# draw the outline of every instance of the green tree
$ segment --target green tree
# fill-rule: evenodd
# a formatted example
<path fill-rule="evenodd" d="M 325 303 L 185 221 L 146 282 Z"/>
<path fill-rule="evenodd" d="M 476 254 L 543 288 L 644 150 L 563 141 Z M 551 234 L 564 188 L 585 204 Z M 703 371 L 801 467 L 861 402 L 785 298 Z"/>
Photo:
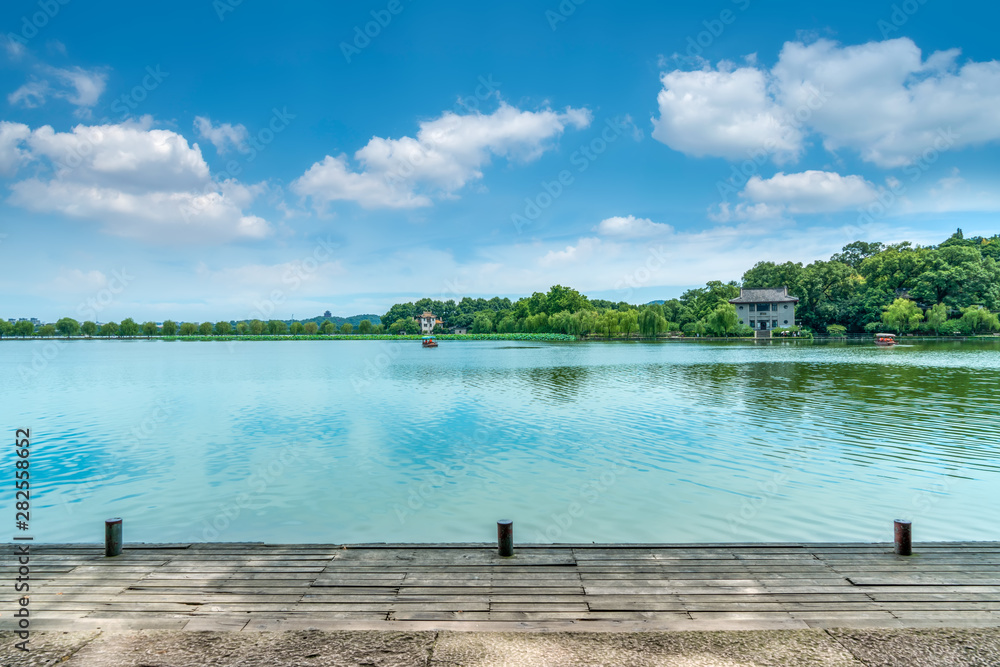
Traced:
<path fill-rule="evenodd" d="M 597 331 L 605 335 L 606 339 L 618 334 L 620 330 L 619 325 L 619 315 L 617 311 L 611 310 L 607 310 L 599 315 L 597 326 Z"/>
<path fill-rule="evenodd" d="M 56 330 L 63 336 L 70 336 L 77 335 L 80 330 L 80 326 L 77 320 L 67 317 L 65 317 L 58 320 L 55 326 Z"/>
<path fill-rule="evenodd" d="M 238 322 L 236 326 L 236 334 L 240 336 L 246 335 L 249 329 L 249 325 L 245 322 Z"/>
<path fill-rule="evenodd" d="M 198 328 L 198 332 L 203 336 L 208 336 L 212 334 L 214 327 L 212 323 L 208 322 L 202 322 Z"/>
<path fill-rule="evenodd" d="M 420 328 L 415 319 L 398 319 L 390 326 L 388 330 L 390 334 L 416 334 L 420 333 Z"/>
<path fill-rule="evenodd" d="M 491 317 L 485 312 L 479 312 L 474 317 L 471 332 L 478 334 L 491 333 L 495 329 Z"/>
<path fill-rule="evenodd" d="M 322 333 L 328 335 L 334 333 L 335 327 L 333 323 L 327 320 L 322 323 L 321 329 Z"/>
<path fill-rule="evenodd" d="M 87 320 L 81 324 L 81 332 L 88 337 L 92 337 L 97 333 L 98 329 L 97 325 L 92 321 Z"/>
<path fill-rule="evenodd" d="M 140 329 L 138 324 L 131 318 L 127 318 L 121 322 L 119 329 L 119 336 L 133 337 L 138 335 Z"/>
<path fill-rule="evenodd" d="M 230 322 L 224 321 L 218 321 L 214 326 L 214 332 L 216 335 L 225 336 L 231 334 L 232 328 Z"/>
<path fill-rule="evenodd" d="M 161 327 L 163 336 L 175 336 L 177 332 L 177 325 L 175 321 L 169 320 L 164 320 Z"/>
<path fill-rule="evenodd" d="M 640 334 L 644 337 L 656 338 L 661 332 L 666 332 L 668 323 L 663 314 L 663 310 L 662 306 L 657 305 L 647 307 L 641 311 L 638 317 L 638 326 Z"/>
<path fill-rule="evenodd" d="M 341 325 L 340 332 L 343 334 L 351 334 L 353 330 L 353 326 L 350 322 L 346 322 Z"/>
<path fill-rule="evenodd" d="M 190 336 L 194 335 L 198 333 L 198 325 L 192 322 L 183 322 L 180 327 L 180 335 L 185 336 Z"/>
<path fill-rule="evenodd" d="M 302 334 L 304 330 L 303 323 L 296 321 L 292 322 L 289 329 L 291 334 L 294 336 Z"/>
<path fill-rule="evenodd" d="M 831 324 L 826 327 L 827 334 L 833 337 L 843 337 L 846 335 L 847 327 L 843 325 L 835 324 Z"/>
<path fill-rule="evenodd" d="M 115 321 L 111 321 L 104 324 L 100 326 L 100 335 L 106 337 L 110 337 L 118 335 L 119 327 Z"/>
<path fill-rule="evenodd" d="M 385 333 L 385 325 L 381 324 L 374 325 L 372 331 L 373 335 L 380 335 Z"/>
<path fill-rule="evenodd" d="M 883 251 L 885 247 L 882 243 L 874 242 L 855 241 L 843 247 L 841 253 L 836 254 L 831 257 L 831 261 L 837 261 L 845 264 L 856 270 L 859 268 L 864 260 L 877 254 Z"/>
<path fill-rule="evenodd" d="M 284 335 L 287 331 L 287 326 L 285 322 L 280 320 L 270 320 L 268 323 L 268 333 L 271 335 Z"/>
<path fill-rule="evenodd" d="M 42 337 L 50 337 L 56 334 L 56 327 L 51 324 L 46 324 L 39 327 L 38 331 L 38 335 Z"/>
<path fill-rule="evenodd" d="M 359 334 L 367 335 L 372 333 L 372 325 L 370 320 L 365 319 L 360 321 L 358 328 Z"/>
<path fill-rule="evenodd" d="M 316 322 L 311 321 L 304 324 L 304 332 L 308 335 L 314 335 L 318 332 L 319 328 Z"/>
<path fill-rule="evenodd" d="M 900 332 L 906 332 L 916 327 L 923 318 L 923 313 L 916 303 L 908 299 L 902 298 L 897 298 L 883 313 L 882 320 L 886 326 Z"/>
<path fill-rule="evenodd" d="M 742 287 L 749 289 L 758 289 L 782 287 L 787 286 L 791 294 L 797 294 L 803 271 L 803 265 L 799 263 L 786 262 L 782 264 L 777 264 L 773 262 L 765 261 L 756 264 L 743 275 Z"/>
<path fill-rule="evenodd" d="M 265 323 L 258 319 L 254 319 L 249 322 L 249 331 L 251 335 L 258 336 L 263 334 L 265 330 Z"/>
<path fill-rule="evenodd" d="M 627 339 L 630 338 L 632 333 L 638 330 L 638 311 L 633 309 L 623 311 L 619 311 L 619 328 L 621 332 Z"/>
<path fill-rule="evenodd" d="M 35 328 L 31 321 L 27 320 L 20 320 L 15 325 L 15 330 L 16 334 L 22 337 L 33 335 Z"/>
<path fill-rule="evenodd" d="M 961 323 L 974 334 L 982 332 L 1000 330 L 1000 319 L 997 315 L 982 307 L 977 305 L 965 307 L 962 311 Z"/>
<path fill-rule="evenodd" d="M 926 320 L 929 327 L 938 335 L 946 323 L 948 318 L 948 309 L 945 304 L 940 303 L 933 306 L 925 311 Z"/>
<path fill-rule="evenodd" d="M 15 327 L 14 328 L 14 323 L 8 321 L 0 319 L 0 339 L 4 336 L 9 336 L 13 335 Z"/>
<path fill-rule="evenodd" d="M 155 322 L 147 321 L 142 326 L 142 330 L 147 338 L 154 336 L 158 334 L 159 330 Z"/>
<path fill-rule="evenodd" d="M 708 316 L 704 325 L 715 334 L 728 337 L 729 334 L 735 332 L 739 325 L 739 318 L 735 306 L 729 303 L 724 303 L 717 306 Z"/>

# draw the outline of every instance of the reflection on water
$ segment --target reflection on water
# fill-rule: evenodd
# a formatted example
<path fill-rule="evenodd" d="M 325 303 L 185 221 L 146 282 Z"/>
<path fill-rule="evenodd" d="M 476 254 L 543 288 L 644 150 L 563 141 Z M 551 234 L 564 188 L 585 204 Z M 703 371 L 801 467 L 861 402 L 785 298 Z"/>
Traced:
<path fill-rule="evenodd" d="M 382 342 L 170 343 L 159 341 L 82 341 L 69 343 L 42 369 L 19 380 L 38 343 L 6 340 L 0 346 L 0 368 L 14 381 L 5 397 L 7 426 L 32 428 L 33 531 L 43 541 L 99 541 L 106 516 L 123 515 L 129 541 L 261 540 L 286 542 L 489 541 L 495 518 L 514 517 L 519 540 L 696 542 L 806 540 L 890 540 L 892 518 L 913 518 L 917 539 L 996 539 L 995 528 L 982 510 L 1000 501 L 994 392 L 1000 377 L 1000 343 L 943 342 L 881 348 L 865 344 L 526 344 L 445 341 L 436 350 Z"/>

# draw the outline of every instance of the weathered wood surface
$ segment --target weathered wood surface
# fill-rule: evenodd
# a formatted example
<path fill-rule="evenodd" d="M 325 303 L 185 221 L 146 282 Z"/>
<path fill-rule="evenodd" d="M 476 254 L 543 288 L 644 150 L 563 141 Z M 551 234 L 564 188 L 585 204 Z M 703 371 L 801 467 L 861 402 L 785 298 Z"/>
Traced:
<path fill-rule="evenodd" d="M 105 558 L 101 545 L 32 545 L 30 614 L 35 629 L 71 628 L 76 623 L 95 625 L 125 619 L 140 626 L 236 629 L 303 627 L 303 623 L 361 622 L 399 628 L 409 623 L 517 623 L 519 628 L 549 623 L 563 627 L 596 622 L 690 629 L 727 627 L 790 627 L 950 625 L 1000 625 L 1000 543 L 917 543 L 912 557 L 895 556 L 891 544 L 616 545 L 517 546 L 515 558 L 501 560 L 490 545 L 278 545 L 253 544 L 127 545 L 121 557 Z M 10 557 L 0 567 L 0 574 L 12 581 L 17 571 Z M 16 607 L 15 593 L 7 586 L 3 601 L 9 611 Z M 13 629 L 10 613 L 0 616 L 0 629 Z"/>

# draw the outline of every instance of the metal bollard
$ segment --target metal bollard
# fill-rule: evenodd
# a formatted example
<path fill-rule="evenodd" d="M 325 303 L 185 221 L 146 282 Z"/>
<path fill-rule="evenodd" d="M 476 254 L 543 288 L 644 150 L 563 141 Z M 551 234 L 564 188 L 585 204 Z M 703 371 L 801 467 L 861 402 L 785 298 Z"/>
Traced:
<path fill-rule="evenodd" d="M 122 518 L 112 518 L 105 521 L 105 557 L 119 556 L 122 552 Z"/>
<path fill-rule="evenodd" d="M 903 556 L 910 556 L 912 553 L 911 530 L 911 521 L 897 519 L 894 522 L 894 553 Z"/>
<path fill-rule="evenodd" d="M 509 557 L 513 556 L 513 531 L 512 520 L 505 520 L 497 520 L 498 550 L 499 557 Z"/>

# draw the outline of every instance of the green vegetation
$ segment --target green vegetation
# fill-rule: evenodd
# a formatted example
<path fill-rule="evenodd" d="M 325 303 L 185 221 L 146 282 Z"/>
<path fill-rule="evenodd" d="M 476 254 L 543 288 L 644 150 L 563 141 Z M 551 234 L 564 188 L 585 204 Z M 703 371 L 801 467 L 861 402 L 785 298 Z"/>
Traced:
<path fill-rule="evenodd" d="M 753 336 L 753 330 L 740 324 L 735 307 L 728 302 L 744 288 L 786 287 L 798 300 L 795 325 L 773 330 L 772 334 L 810 338 L 815 330 L 835 337 L 882 330 L 931 335 L 976 335 L 1000 331 L 1000 236 L 965 238 L 960 229 L 940 245 L 922 247 L 906 242 L 890 245 L 859 241 L 849 244 L 829 259 L 808 264 L 759 262 L 742 276 L 742 283 L 710 281 L 703 287 L 686 290 L 679 298 L 639 305 L 589 298 L 574 289 L 558 285 L 515 301 L 499 297 L 440 301 L 428 298 L 393 305 L 384 316 L 362 315 L 346 318 L 332 317 L 328 310 L 323 316 L 305 320 L 249 320 L 194 323 L 165 320 L 160 330 L 153 321 L 139 325 L 131 318 L 101 325 L 64 318 L 37 329 L 30 321 L 0 321 L 0 336 L 101 336 L 174 338 L 272 340 L 289 335 L 305 339 L 369 339 L 388 334 L 406 338 L 421 334 L 416 317 L 428 310 L 441 320 L 432 333 L 444 336 L 458 327 L 469 330 L 468 339 L 517 336 L 559 336 L 551 340 L 578 338 L 629 339 L 671 336 Z"/>

